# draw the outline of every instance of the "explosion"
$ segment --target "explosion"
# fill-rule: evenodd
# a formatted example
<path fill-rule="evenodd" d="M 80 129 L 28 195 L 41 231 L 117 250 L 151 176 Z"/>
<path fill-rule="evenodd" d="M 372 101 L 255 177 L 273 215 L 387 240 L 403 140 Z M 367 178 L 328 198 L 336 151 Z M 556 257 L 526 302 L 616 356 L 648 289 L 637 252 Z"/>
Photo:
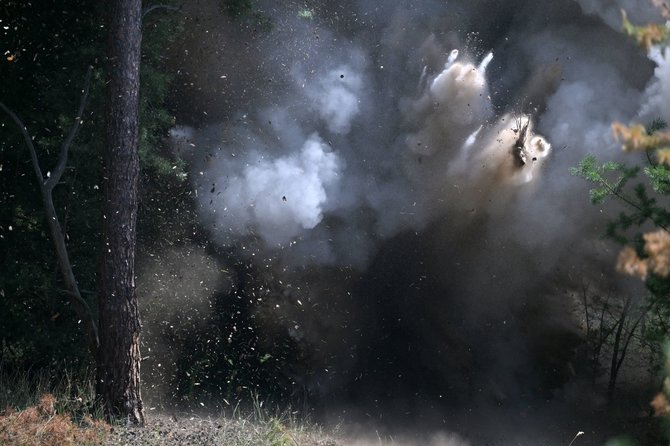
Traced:
<path fill-rule="evenodd" d="M 542 415 L 554 397 L 571 409 L 580 408 L 566 383 L 573 383 L 575 352 L 581 337 L 565 295 L 580 275 L 626 289 L 618 276 L 603 274 L 613 262 L 598 240 L 609 208 L 589 208 L 587 186 L 571 178 L 568 170 L 588 153 L 619 157 L 610 129 L 612 122 L 631 122 L 638 113 L 667 112 L 653 92 L 663 92 L 667 77 L 617 31 L 618 8 L 625 5 L 636 22 L 651 14 L 640 2 L 586 0 L 485 2 L 386 2 L 356 0 L 310 4 L 310 18 L 300 17 L 292 3 L 258 2 L 277 24 L 268 34 L 239 39 L 234 27 L 220 27 L 222 18 L 189 9 L 199 33 L 187 46 L 205 45 L 209 51 L 196 61 L 185 57 L 180 68 L 191 101 L 172 132 L 174 150 L 188 162 L 198 214 L 212 246 L 264 273 L 262 278 L 247 272 L 235 299 L 263 300 L 252 317 L 265 322 L 268 334 L 285 334 L 302 358 L 287 373 L 306 395 L 329 403 L 328 410 L 392 425 L 407 414 L 467 435 L 472 444 L 484 444 L 490 436 L 478 443 L 479 420 L 500 417 L 526 430 L 509 434 L 503 424 L 487 427 L 494 432 L 504 431 L 517 443 L 538 443 L 537 438 L 568 439 L 584 426 Z M 543 429 L 550 424 L 562 432 L 552 436 Z"/>

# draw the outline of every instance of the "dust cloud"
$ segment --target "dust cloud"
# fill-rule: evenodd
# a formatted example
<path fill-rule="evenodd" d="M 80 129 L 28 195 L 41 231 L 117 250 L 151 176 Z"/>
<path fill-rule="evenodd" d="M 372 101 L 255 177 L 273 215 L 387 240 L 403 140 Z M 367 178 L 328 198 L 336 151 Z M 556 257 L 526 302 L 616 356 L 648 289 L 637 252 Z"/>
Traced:
<path fill-rule="evenodd" d="M 633 22 L 657 21 L 657 13 L 648 2 L 591 0 L 531 1 L 429 1 L 257 2 L 260 11 L 271 19 L 272 29 L 231 21 L 212 1 L 200 0 L 186 6 L 188 37 L 176 58 L 184 103 L 171 137 L 174 152 L 187 161 L 200 222 L 211 243 L 266 274 L 279 290 L 254 311 L 272 333 L 283 333 L 302 354 L 288 374 L 295 389 L 328 415 L 368 419 L 372 425 L 392 426 L 398 419 L 419 420 L 441 430 L 477 435 L 477 417 L 501 418 L 520 428 L 519 439 L 543 418 L 563 441 L 585 427 L 565 409 L 579 406 L 566 390 L 579 366 L 573 358 L 582 336 L 566 295 L 584 274 L 630 291 L 631 284 L 610 274 L 617 249 L 598 240 L 606 220 L 618 210 L 615 205 L 594 208 L 588 204 L 588 185 L 570 176 L 568 169 L 590 152 L 605 160 L 622 158 L 609 130 L 611 123 L 658 117 L 669 119 L 667 53 L 655 52 L 650 59 L 619 32 L 618 9 L 624 6 Z M 480 430 L 494 436 L 510 429 L 492 422 Z M 427 444 L 468 444 L 455 437 L 445 436 Z M 549 412 L 563 413 L 549 422 Z"/>

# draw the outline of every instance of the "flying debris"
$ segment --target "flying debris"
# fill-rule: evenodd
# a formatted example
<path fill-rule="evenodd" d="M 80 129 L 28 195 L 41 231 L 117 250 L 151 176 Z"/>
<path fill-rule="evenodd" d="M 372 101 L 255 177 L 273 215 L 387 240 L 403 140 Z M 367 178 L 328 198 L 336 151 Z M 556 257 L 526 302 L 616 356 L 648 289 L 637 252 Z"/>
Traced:
<path fill-rule="evenodd" d="M 297 15 L 300 19 L 304 19 L 311 20 L 314 18 L 314 14 L 312 10 L 306 9 L 303 9 L 299 10 Z"/>
<path fill-rule="evenodd" d="M 482 125 L 470 135 L 466 140 L 463 147 L 465 148 L 469 147 L 473 145 L 477 139 L 477 138 L 483 127 L 483 125 Z"/>
<path fill-rule="evenodd" d="M 489 65 L 493 58 L 493 53 L 491 52 L 487 54 L 478 67 L 478 70 L 484 73 Z"/>
<path fill-rule="evenodd" d="M 202 21 L 193 21 L 192 46 L 207 45 L 212 55 L 178 61 L 185 67 L 178 83 L 199 113 L 181 112 L 180 125 L 170 132 L 174 152 L 197 174 L 190 175 L 199 222 L 211 239 L 207 252 L 236 260 L 220 291 L 234 301 L 256 301 L 257 335 L 267 334 L 274 355 L 265 365 L 284 365 L 293 390 L 321 403 L 341 397 L 343 408 L 375 409 L 374 419 L 396 420 L 394 410 L 416 408 L 415 418 L 428 414 L 480 431 L 513 425 L 515 438 L 471 438 L 471 444 L 566 444 L 566 432 L 574 435 L 574 423 L 546 423 L 547 396 L 584 401 L 569 377 L 577 327 L 562 290 L 572 274 L 614 283 L 598 240 L 603 216 L 586 205 L 586 185 L 571 179 L 568 169 L 588 152 L 604 157 L 616 156 L 609 130 L 612 119 L 630 122 L 646 100 L 650 108 L 646 115 L 668 119 L 670 57 L 658 67 L 598 18 L 613 15 L 619 29 L 618 8 L 605 0 L 516 1 L 390 2 L 355 0 L 343 8 L 335 2 L 309 2 L 304 6 L 265 8 L 277 26 L 252 37 L 219 16 L 215 0 L 191 5 Z M 272 348 L 285 342 L 301 358 L 287 365 Z M 238 341 L 221 335 L 223 354 Z M 649 2 L 619 0 L 637 10 Z M 283 293 L 286 283 L 293 284 L 295 299 Z M 572 147 L 553 157 L 551 147 Z M 549 424 L 563 435 L 544 434 Z M 207 2 L 213 5 L 206 15 L 198 9 Z M 480 407 L 479 417 L 465 409 Z M 258 284 L 277 288 L 266 293 Z"/>
<path fill-rule="evenodd" d="M 516 127 L 511 130 L 516 134 L 517 138 L 512 152 L 519 167 L 525 166 L 527 161 L 527 153 L 525 149 L 526 144 L 528 136 L 528 130 L 530 123 L 530 119 L 526 119 L 516 118 Z"/>
<path fill-rule="evenodd" d="M 422 70 L 421 74 L 418 84 L 419 91 L 420 90 L 424 87 L 427 76 L 428 66 L 426 65 L 425 64 Z"/>
<path fill-rule="evenodd" d="M 464 196 L 476 201 L 488 196 L 488 190 L 502 186 L 518 186 L 528 183 L 537 178 L 541 161 L 549 154 L 550 145 L 544 138 L 533 133 L 531 117 L 527 115 L 512 116 L 508 114 L 496 119 L 491 104 L 486 71 L 494 56 L 490 51 L 477 66 L 467 61 L 456 61 L 458 50 L 453 50 L 449 55 L 444 69 L 436 76 L 418 99 L 411 103 L 407 116 L 420 116 L 419 129 L 406 138 L 408 148 L 416 155 L 434 157 L 430 163 L 421 163 L 415 175 L 417 181 L 433 181 L 445 168 L 448 175 L 456 178 L 465 192 Z M 435 169 L 434 176 L 428 173 Z"/>
<path fill-rule="evenodd" d="M 445 65 L 445 68 L 447 68 L 453 64 L 456 60 L 459 54 L 459 53 L 458 49 L 453 49 L 450 53 L 448 57 L 447 61 Z"/>
<path fill-rule="evenodd" d="M 486 165 L 486 175 L 492 175 L 499 183 L 517 186 L 529 183 L 537 178 L 543 160 L 549 155 L 551 146 L 545 138 L 533 132 L 533 124 L 530 116 L 526 115 L 513 116 L 509 114 L 502 117 L 494 128 L 489 130 L 483 140 L 483 148 L 476 162 Z"/>

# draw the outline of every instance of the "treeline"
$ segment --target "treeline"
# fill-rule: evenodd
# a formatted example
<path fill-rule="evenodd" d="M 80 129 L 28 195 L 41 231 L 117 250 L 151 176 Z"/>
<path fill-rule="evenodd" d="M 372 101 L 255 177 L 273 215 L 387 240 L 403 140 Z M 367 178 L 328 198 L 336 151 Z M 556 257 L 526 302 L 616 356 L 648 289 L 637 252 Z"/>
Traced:
<path fill-rule="evenodd" d="M 222 249 L 209 244 L 207 231 L 197 223 L 187 165 L 170 150 L 168 138 L 177 102 L 176 63 L 169 58 L 179 43 L 189 19 L 177 2 L 161 2 L 161 7 L 144 6 L 140 102 L 140 196 L 138 220 L 138 256 L 159 253 L 155 261 L 167 278 L 170 264 L 159 255 L 168 249 L 186 258 L 194 246 L 228 267 L 224 273 L 232 285 L 207 295 L 207 312 L 190 315 L 187 301 L 181 313 L 160 311 L 161 299 L 142 303 L 142 299 L 172 292 L 166 285 L 149 292 L 138 290 L 145 320 L 143 352 L 148 364 L 144 368 L 146 396 L 154 400 L 152 389 L 170 389 L 159 399 L 166 403 L 209 401 L 260 393 L 283 398 L 296 392 L 291 365 L 299 361 L 302 353 L 285 331 L 261 330 L 262 302 L 254 297 L 260 288 L 280 296 L 285 290 L 271 277 L 243 261 L 234 248 Z M 103 217 L 103 158 L 105 126 L 106 10 L 105 1 L 50 0 L 43 2 L 8 1 L 0 5 L 0 33 L 3 43 L 0 65 L 0 101 L 21 119 L 34 142 L 43 172 L 47 177 L 57 162 L 61 145 L 75 118 L 88 67 L 92 67 L 90 90 L 79 132 L 70 147 L 67 167 L 52 195 L 80 292 L 97 319 L 98 279 Z M 84 323 L 73 309 L 57 261 L 29 152 L 20 130 L 7 114 L 0 113 L 0 299 L 0 368 L 5 371 L 83 371 L 93 367 L 94 360 L 89 353 Z M 221 8 L 243 32 L 261 20 L 269 30 L 270 22 L 250 1 L 221 1 Z M 156 356 L 160 344 L 169 345 L 169 356 Z"/>

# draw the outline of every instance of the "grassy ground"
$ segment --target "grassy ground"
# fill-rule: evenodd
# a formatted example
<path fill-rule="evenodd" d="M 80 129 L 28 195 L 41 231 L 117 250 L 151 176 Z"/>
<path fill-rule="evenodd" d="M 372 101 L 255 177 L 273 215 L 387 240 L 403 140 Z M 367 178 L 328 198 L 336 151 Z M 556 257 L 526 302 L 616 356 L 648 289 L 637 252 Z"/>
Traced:
<path fill-rule="evenodd" d="M 453 435 L 419 431 L 412 433 L 413 437 L 408 439 L 380 436 L 375 429 L 357 428 L 358 435 L 341 431 L 325 431 L 296 412 L 270 410 L 257 399 L 251 407 L 243 410 L 233 406 L 226 413 L 207 416 L 190 413 L 158 413 L 154 410 L 147 410 L 147 423 L 144 427 L 129 426 L 120 421 L 111 425 L 100 421 L 103 412 L 96 400 L 92 377 L 88 372 L 55 374 L 45 373 L 10 373 L 0 367 L 0 446 L 77 446 L 81 445 L 122 446 L 256 446 L 408 446 L 466 446 L 470 443 Z M 645 440 L 637 444 L 668 444 L 654 427 L 645 425 L 625 425 L 620 430 Z M 572 433 L 561 435 L 559 441 L 536 443 L 577 446 L 593 444 L 592 432 L 571 439 Z M 479 444 L 501 445 L 514 444 L 537 444 L 525 442 L 512 442 L 501 440 L 481 442 L 470 438 L 472 446 Z M 631 444 L 609 442 L 613 446 Z M 645 424 L 655 421 L 644 417 Z"/>
<path fill-rule="evenodd" d="M 111 446 L 151 445 L 160 446 L 182 445 L 253 446 L 257 445 L 278 446 L 342 446 L 338 441 L 314 426 L 303 424 L 297 424 L 293 421 L 274 417 L 261 420 L 256 419 L 252 416 L 223 418 L 223 417 L 210 418 L 192 417 L 183 418 L 163 415 L 148 415 L 146 426 L 142 428 L 134 427 L 115 427 L 108 437 L 105 444 Z"/>
<path fill-rule="evenodd" d="M 248 446 L 260 445 L 275 446 L 341 446 L 338 441 L 327 435 L 315 426 L 299 422 L 295 419 L 276 417 L 259 418 L 255 415 L 224 417 L 204 417 L 149 414 L 145 427 L 125 426 L 121 423 L 112 425 L 86 417 L 76 423 L 68 413 L 55 413 L 56 398 L 46 393 L 36 405 L 22 410 L 9 410 L 0 415 L 0 444 L 23 446 L 64 446 L 87 445 L 122 446 Z"/>
<path fill-rule="evenodd" d="M 289 411 L 271 413 L 257 400 L 252 409 L 245 413 L 235 408 L 230 414 L 207 417 L 177 414 L 158 414 L 148 411 L 146 425 L 142 427 L 127 426 L 122 422 L 111 425 L 101 421 L 102 410 L 96 401 L 92 377 L 87 372 L 67 373 L 57 376 L 45 372 L 33 373 L 10 373 L 0 367 L 0 446 L 73 446 L 78 445 L 129 446 L 196 446 L 250 446 L 254 445 L 277 446 L 339 446 L 343 444 L 314 424 L 301 420 L 296 414 Z"/>

